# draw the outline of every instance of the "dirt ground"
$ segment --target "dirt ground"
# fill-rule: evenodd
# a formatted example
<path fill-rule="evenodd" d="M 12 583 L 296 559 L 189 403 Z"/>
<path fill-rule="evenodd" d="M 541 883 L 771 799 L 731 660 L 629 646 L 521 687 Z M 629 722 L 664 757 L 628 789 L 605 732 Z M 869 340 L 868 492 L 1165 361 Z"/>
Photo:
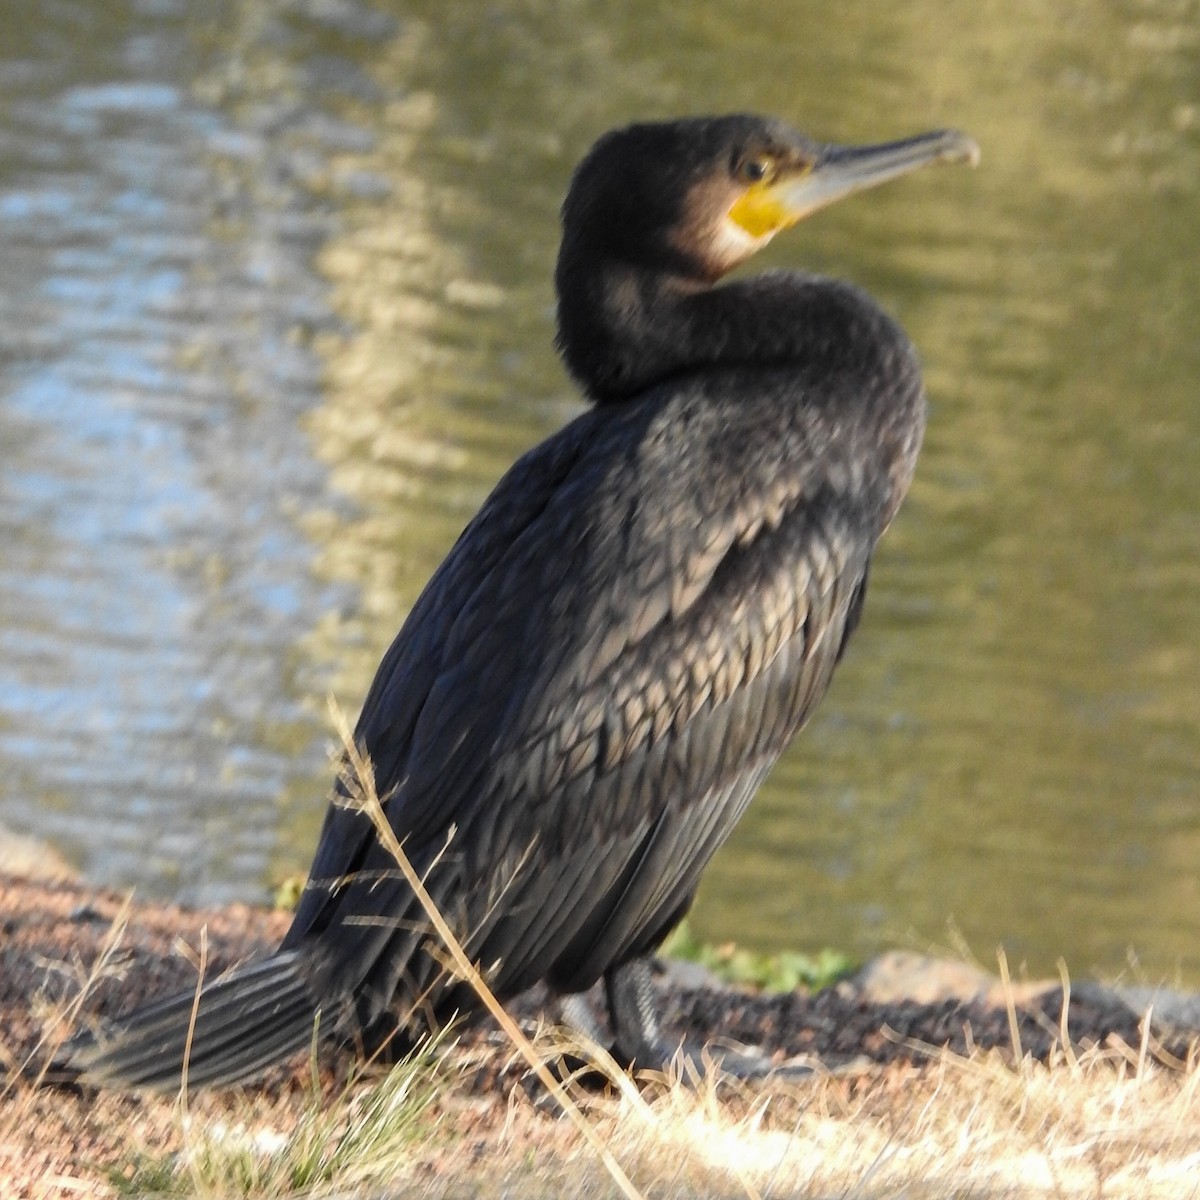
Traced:
<path fill-rule="evenodd" d="M 994 1046 L 1011 1053 L 1015 1037 L 1022 1053 L 1041 1060 L 1061 1046 L 1064 1027 L 1075 1048 L 1108 1047 L 1135 1057 L 1150 1052 L 1164 1064 L 1184 1066 L 1193 1055 L 1192 998 L 1172 997 L 1177 1021 L 1147 1036 L 1132 997 L 1093 985 L 1073 987 L 1065 1015 L 1062 985 L 1023 984 L 1005 989 L 995 979 L 968 966 L 895 953 L 876 961 L 852 979 L 815 994 L 763 995 L 722 985 L 687 964 L 665 966 L 659 980 L 668 1031 L 701 1039 L 715 1034 L 762 1048 L 781 1059 L 808 1054 L 831 1070 L 865 1064 L 926 1065 L 938 1047 L 965 1055 Z M 50 1023 L 51 1015 L 87 988 L 80 1020 L 122 1012 L 151 996 L 193 985 L 202 944 L 210 976 L 248 957 L 267 954 L 286 929 L 290 916 L 240 905 L 206 911 L 127 903 L 126 896 L 73 882 L 31 882 L 0 876 L 0 1059 L 10 1080 L 39 1055 L 43 1039 L 63 1036 Z M 139 1099 L 60 1088 L 34 1093 L 19 1083 L 0 1096 L 0 1183 L 6 1180 L 14 1196 L 79 1194 L 73 1182 L 117 1168 L 128 1158 L 130 1133 L 147 1113 Z M 310 1087 L 308 1068 L 302 1062 L 273 1072 L 261 1085 L 268 1102 L 286 1107 Z M 475 1085 L 482 1103 L 505 1107 L 506 1072 L 481 1072 Z M 513 1005 L 520 1017 L 536 1020 L 544 998 L 532 993 Z M 330 1049 L 322 1066 L 334 1076 L 345 1069 L 345 1053 Z M 108 947 L 110 952 L 98 978 L 90 978 Z"/>

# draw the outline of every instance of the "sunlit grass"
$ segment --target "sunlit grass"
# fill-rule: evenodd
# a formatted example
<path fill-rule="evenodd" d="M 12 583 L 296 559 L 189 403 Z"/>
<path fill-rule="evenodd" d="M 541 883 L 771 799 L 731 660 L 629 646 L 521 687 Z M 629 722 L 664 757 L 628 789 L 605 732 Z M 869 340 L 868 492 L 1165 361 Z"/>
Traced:
<path fill-rule="evenodd" d="M 1007 1050 L 954 1055 L 928 1047 L 923 1064 L 868 1068 L 849 1077 L 818 1075 L 809 1083 L 748 1088 L 711 1077 L 690 1088 L 662 1082 L 598 1093 L 571 1091 L 592 1133 L 620 1163 L 638 1194 L 647 1198 L 931 1200 L 1031 1197 L 1180 1200 L 1200 1193 L 1200 1107 L 1195 1069 L 1166 1069 L 1136 1047 L 1057 1054 L 1049 1064 L 1013 1059 Z M 104 1173 L 82 1165 L 71 1173 L 81 1194 L 195 1196 L 205 1200 L 302 1196 L 310 1200 L 471 1197 L 481 1200 L 620 1197 L 623 1193 L 577 1128 L 536 1100 L 540 1093 L 516 1086 L 506 1100 L 468 1087 L 466 1073 L 480 1062 L 480 1048 L 429 1049 L 385 1075 L 364 1077 L 334 1094 L 284 1098 L 255 1091 L 195 1098 L 185 1124 L 177 1102 L 153 1098 L 121 1111 L 132 1149 Z M 563 1048 L 549 1030 L 534 1043 L 548 1057 Z M 86 1102 L 76 1101 L 80 1121 L 89 1115 Z"/>
<path fill-rule="evenodd" d="M 350 1081 L 329 1097 L 316 1080 L 297 1110 L 265 1113 L 251 1092 L 238 1096 L 221 1117 L 207 1110 L 176 1109 L 183 1148 L 164 1154 L 138 1154 L 109 1172 L 109 1181 L 119 1193 L 140 1196 L 149 1194 L 256 1198 L 327 1194 L 333 1190 L 357 1190 L 385 1184 L 403 1174 L 413 1163 L 416 1145 L 433 1141 L 439 1128 L 434 1103 L 453 1078 L 453 1069 L 446 1067 L 444 1038 L 433 1038 L 385 1072 Z"/>

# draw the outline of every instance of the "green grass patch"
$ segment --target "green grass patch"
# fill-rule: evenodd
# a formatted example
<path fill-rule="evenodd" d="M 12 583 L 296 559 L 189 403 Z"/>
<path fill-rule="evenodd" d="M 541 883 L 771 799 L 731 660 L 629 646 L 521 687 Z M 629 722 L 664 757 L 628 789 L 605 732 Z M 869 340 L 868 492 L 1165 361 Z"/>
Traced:
<path fill-rule="evenodd" d="M 335 1098 L 323 1095 L 315 1080 L 304 1108 L 285 1126 L 255 1111 L 250 1097 L 223 1119 L 195 1119 L 185 1108 L 183 1116 L 183 1150 L 160 1158 L 139 1153 L 109 1172 L 109 1183 L 119 1194 L 131 1196 L 274 1197 L 315 1193 L 331 1188 L 356 1189 L 386 1182 L 411 1164 L 415 1147 L 429 1138 L 435 1124 L 430 1109 L 449 1081 L 440 1039 L 432 1039 L 384 1073 L 350 1082 Z"/>
<path fill-rule="evenodd" d="M 713 944 L 698 939 L 686 919 L 673 932 L 660 949 L 661 956 L 698 963 L 725 981 L 759 988 L 769 992 L 788 992 L 802 986 L 813 991 L 827 987 L 852 974 L 860 964 L 844 952 L 826 948 L 814 955 L 798 951 L 756 952 L 732 943 Z"/>

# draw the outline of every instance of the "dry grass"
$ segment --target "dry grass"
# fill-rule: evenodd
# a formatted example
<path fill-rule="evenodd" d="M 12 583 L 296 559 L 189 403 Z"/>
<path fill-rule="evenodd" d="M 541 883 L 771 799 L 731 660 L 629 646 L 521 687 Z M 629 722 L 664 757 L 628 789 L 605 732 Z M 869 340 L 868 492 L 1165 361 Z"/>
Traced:
<path fill-rule="evenodd" d="M 1200 1193 L 1200 1139 L 1194 1075 L 1183 1077 L 1150 1067 L 1139 1074 L 1099 1057 L 1053 1070 L 1031 1066 L 1015 1071 L 996 1055 L 966 1059 L 944 1056 L 920 1070 L 878 1073 L 852 1081 L 824 1079 L 804 1088 L 741 1096 L 713 1087 L 665 1090 L 644 1110 L 621 1100 L 591 1111 L 595 1126 L 645 1196 L 925 1198 L 1072 1197 L 1184 1197 Z M 548 1136 L 521 1123 L 503 1160 L 514 1162 L 499 1181 L 480 1176 L 471 1182 L 478 1196 L 605 1196 L 618 1194 L 568 1140 Z M 531 1145 L 539 1151 L 536 1170 L 530 1166 Z"/>
<path fill-rule="evenodd" d="M 323 1095 L 318 1088 L 303 1100 L 248 1092 L 193 1098 L 186 1121 L 177 1102 L 105 1096 L 79 1101 L 32 1089 L 22 1091 L 0 1138 L 24 1140 L 25 1169 L 2 1176 L 0 1196 L 144 1195 L 323 1198 L 448 1197 L 600 1198 L 626 1195 L 588 1143 L 600 1139 L 639 1195 L 647 1197 L 769 1197 L 934 1200 L 1027 1197 L 1181 1198 L 1200 1195 L 1200 1120 L 1196 1073 L 1096 1052 L 1049 1066 L 1023 1061 L 1017 1068 L 997 1052 L 963 1057 L 933 1053 L 924 1065 L 872 1069 L 850 1077 L 820 1076 L 808 1084 L 746 1089 L 706 1079 L 699 1087 L 660 1084 L 573 1096 L 592 1136 L 588 1138 L 546 1106 L 544 1092 L 513 1088 L 506 1100 L 465 1086 L 473 1052 L 453 1048 Z M 38 1162 L 38 1135 L 58 1118 L 70 1129 L 97 1123 L 120 1133 L 99 1161 Z M 548 1032 L 537 1046 L 547 1054 L 559 1049 Z"/>
<path fill-rule="evenodd" d="M 855 1197 L 859 1200 L 1028 1197 L 1177 1198 L 1200 1194 L 1200 1141 L 1195 1074 L 1183 1075 L 1148 1065 L 1140 1072 L 1100 1055 L 1051 1069 L 1029 1064 L 1015 1070 L 995 1053 L 967 1059 L 940 1055 L 926 1066 L 751 1092 L 706 1080 L 699 1088 L 665 1086 L 576 1099 L 592 1133 L 621 1165 L 637 1194 L 648 1197 Z M 627 1193 L 577 1130 L 516 1090 L 506 1106 L 450 1087 L 420 1119 L 391 1133 L 375 1101 L 386 1080 L 364 1085 L 335 1105 L 327 1127 L 315 1112 L 301 1116 L 302 1138 L 265 1118 L 250 1098 L 239 1117 L 192 1126 L 168 1177 L 162 1160 L 132 1177 L 126 1190 L 139 1193 L 156 1183 L 175 1195 L 230 1196 L 399 1197 L 619 1197 Z M 340 1171 L 306 1181 L 294 1170 L 294 1150 L 336 1125 L 343 1129 L 338 1145 L 357 1148 Z"/>

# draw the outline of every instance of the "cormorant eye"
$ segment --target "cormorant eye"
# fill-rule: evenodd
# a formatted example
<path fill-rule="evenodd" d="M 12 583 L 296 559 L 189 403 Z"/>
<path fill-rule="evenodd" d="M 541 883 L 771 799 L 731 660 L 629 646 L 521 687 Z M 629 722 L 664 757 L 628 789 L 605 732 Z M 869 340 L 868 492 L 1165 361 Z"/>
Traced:
<path fill-rule="evenodd" d="M 742 159 L 737 168 L 737 174 L 740 180 L 747 183 L 753 183 L 771 181 L 776 171 L 776 161 L 770 154 L 761 153 Z"/>

